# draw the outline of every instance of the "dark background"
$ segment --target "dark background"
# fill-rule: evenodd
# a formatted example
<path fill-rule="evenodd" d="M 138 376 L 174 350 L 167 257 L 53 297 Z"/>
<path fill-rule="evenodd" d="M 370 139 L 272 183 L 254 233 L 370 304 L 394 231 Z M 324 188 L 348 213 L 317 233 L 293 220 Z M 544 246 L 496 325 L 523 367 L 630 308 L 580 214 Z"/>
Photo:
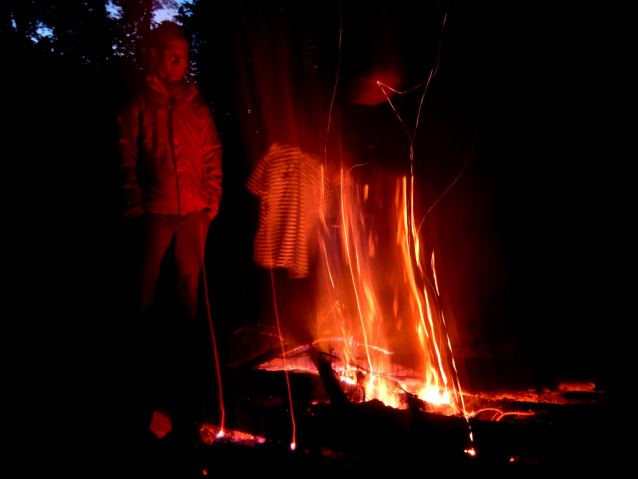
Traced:
<path fill-rule="evenodd" d="M 445 294 L 455 317 L 454 331 L 461 356 L 475 359 L 466 363 L 470 385 L 477 389 L 553 388 L 565 380 L 592 381 L 602 390 L 615 390 L 616 342 L 626 316 L 620 305 L 625 290 L 618 275 L 625 267 L 618 236 L 625 219 L 611 179 L 623 174 L 622 164 L 610 146 L 608 88 L 600 79 L 606 56 L 602 20 L 578 11 L 558 11 L 548 3 L 451 2 L 443 35 L 439 69 L 426 94 L 414 147 L 420 218 L 459 174 L 475 145 L 464 174 L 424 221 L 423 234 L 439 250 Z M 45 393 L 63 400 L 78 429 L 115 409 L 126 409 L 128 384 L 137 380 L 128 365 L 137 337 L 130 322 L 137 286 L 137 225 L 123 218 L 114 115 L 135 91 L 144 73 L 151 14 L 161 4 L 143 0 L 121 1 L 122 18 L 110 18 L 102 1 L 33 2 L 5 1 L 2 6 L 3 91 L 7 123 L 3 130 L 10 210 L 29 225 L 14 237 L 21 264 L 13 285 L 30 337 L 42 339 L 36 376 Z M 336 99 L 343 124 L 333 118 L 333 130 L 350 134 L 348 119 L 377 140 L 379 147 L 402 152 L 388 168 L 404 172 L 409 166 L 407 137 L 386 103 L 362 113 L 347 103 L 347 85 L 363 71 L 380 67 L 399 72 L 404 90 L 424 81 L 437 57 L 438 34 L 447 3 L 426 2 L 417 10 L 408 2 L 227 2 L 199 2 L 180 8 L 180 18 L 193 39 L 193 74 L 212 106 L 224 145 L 224 192 L 220 213 L 209 232 L 206 265 L 215 324 L 222 341 L 238 328 L 260 320 L 260 273 L 251 260 L 251 242 L 256 229 L 258 203 L 243 186 L 255 161 L 273 139 L 273 113 L 264 110 L 262 85 L 289 76 L 296 108 L 312 111 L 313 120 L 297 128 L 320 128 L 323 136 L 339 58 L 338 36 L 340 15 L 343 29 L 340 78 Z M 407 124 L 414 124 L 421 90 L 393 99 Z M 171 306 L 170 282 L 164 283 L 166 305 Z M 269 60 L 276 67 L 269 78 L 262 77 Z M 51 37 L 37 34 L 43 25 L 51 29 Z M 261 118 L 247 111 L 261 108 Z M 264 129 L 251 137 L 254 125 Z M 357 118 L 368 118 L 363 128 Z"/>

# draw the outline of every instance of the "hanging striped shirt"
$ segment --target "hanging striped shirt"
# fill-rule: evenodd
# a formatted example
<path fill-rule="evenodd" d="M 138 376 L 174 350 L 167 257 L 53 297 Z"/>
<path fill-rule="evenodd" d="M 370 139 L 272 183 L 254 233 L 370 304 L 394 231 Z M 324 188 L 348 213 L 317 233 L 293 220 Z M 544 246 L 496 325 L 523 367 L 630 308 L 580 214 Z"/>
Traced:
<path fill-rule="evenodd" d="M 261 199 L 258 231 L 254 241 L 254 259 L 257 264 L 265 268 L 287 268 L 290 278 L 302 278 L 309 275 L 309 267 L 310 241 L 315 233 L 321 207 L 330 210 L 326 216 L 334 216 L 334 194 L 323 174 L 320 162 L 295 147 L 275 143 L 257 165 L 246 185 L 251 192 Z"/>

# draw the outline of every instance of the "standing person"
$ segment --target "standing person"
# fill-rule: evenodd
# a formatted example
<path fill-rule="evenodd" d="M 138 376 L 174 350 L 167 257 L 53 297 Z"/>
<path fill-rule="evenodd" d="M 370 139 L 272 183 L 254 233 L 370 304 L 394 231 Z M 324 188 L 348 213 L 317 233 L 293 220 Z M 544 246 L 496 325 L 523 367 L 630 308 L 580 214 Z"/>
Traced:
<path fill-rule="evenodd" d="M 210 110 L 194 85 L 187 82 L 185 76 L 190 48 L 183 30 L 175 23 L 165 21 L 152 31 L 153 48 L 152 52 L 157 74 L 147 78 L 144 91 L 118 118 L 121 170 L 125 176 L 123 188 L 127 204 L 124 216 L 133 217 L 142 216 L 143 232 L 143 251 L 140 305 L 141 314 L 148 315 L 152 306 L 162 258 L 170 244 L 174 242 L 177 285 L 186 319 L 194 320 L 197 314 L 197 297 L 199 277 L 202 268 L 206 238 L 210 222 L 217 216 L 221 195 L 222 170 L 222 149 L 219 135 Z"/>

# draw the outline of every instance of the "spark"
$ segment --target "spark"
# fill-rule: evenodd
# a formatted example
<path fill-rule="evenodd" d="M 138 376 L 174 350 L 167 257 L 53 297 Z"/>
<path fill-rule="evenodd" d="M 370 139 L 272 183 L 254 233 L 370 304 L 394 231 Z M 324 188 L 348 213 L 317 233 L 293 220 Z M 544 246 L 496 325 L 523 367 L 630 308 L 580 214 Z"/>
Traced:
<path fill-rule="evenodd" d="M 426 92 L 439 69 L 444 30 L 449 8 L 448 4 L 440 29 L 436 58 L 425 81 L 406 91 L 399 91 L 377 80 L 377 84 L 408 135 L 410 147 L 410 184 L 405 176 L 402 183 L 397 184 L 396 206 L 400 217 L 396 239 L 403 256 L 403 274 L 409 297 L 409 307 L 416 320 L 416 331 L 423 355 L 422 360 L 425 387 L 420 393 L 435 404 L 450 403 L 451 390 L 455 393 L 456 403 L 452 407 L 459 411 L 459 401 L 469 429 L 470 441 L 473 437 L 465 406 L 458 372 L 454 359 L 451 342 L 439 300 L 441 289 L 436 273 L 434 251 L 431 256 L 432 282 L 428 278 L 426 255 L 418 237 L 423 220 L 416 229 L 415 210 L 414 144 Z M 376 324 L 384 310 L 376 302 L 375 295 L 376 285 L 367 277 L 369 261 L 366 254 L 374 250 L 375 245 L 369 234 L 367 243 L 357 235 L 359 227 L 366 228 L 362 211 L 354 209 L 367 201 L 372 193 L 367 185 L 353 193 L 344 187 L 349 174 L 356 165 L 345 171 L 342 164 L 340 188 L 341 193 L 338 225 L 343 239 L 343 252 L 350 272 L 342 271 L 348 278 L 343 278 L 353 289 L 356 310 L 349 319 L 349 305 L 338 306 L 340 275 L 339 266 L 331 262 L 329 237 L 334 229 L 329 228 L 325 217 L 323 192 L 319 216 L 323 234 L 320 243 L 327 270 L 326 283 L 331 285 L 334 296 L 318 316 L 318 329 L 329 316 L 333 316 L 344 337 L 314 341 L 341 341 L 344 351 L 342 362 L 346 373 L 340 376 L 341 381 L 356 385 L 349 368 L 366 371 L 355 362 L 364 359 L 363 354 L 353 360 L 350 349 L 363 346 L 368 367 L 369 389 L 379 399 L 392 404 L 392 398 L 382 396 L 390 386 L 400 384 L 385 377 L 380 371 L 388 370 L 378 361 L 379 357 L 374 351 L 382 352 L 381 360 L 388 361 L 390 352 L 374 344 L 378 342 Z M 401 95 L 424 86 L 413 131 L 409 130 L 390 99 L 388 90 Z M 324 148 L 324 162 L 327 166 L 327 149 L 339 78 L 342 41 L 342 18 L 339 4 L 339 55 L 337 71 L 328 117 Z M 351 335 L 350 328 L 354 326 L 360 321 L 363 342 L 347 342 Z M 287 352 L 283 356 L 289 395 L 291 401 L 290 383 L 288 377 Z M 451 364 L 443 356 L 446 340 L 451 356 Z M 291 404 L 291 416 L 293 423 L 292 450 L 295 443 L 295 427 Z M 279 320 L 275 298 L 275 312 L 279 329 Z M 323 183 L 325 172 L 322 166 L 321 177 Z M 284 351 L 281 330 L 279 336 Z M 275 295 L 275 285 L 273 280 L 273 298 Z M 375 355 L 374 368 L 371 353 Z M 341 150 L 341 135 L 338 143 Z M 438 388 L 442 382 L 445 388 Z"/>
<path fill-rule="evenodd" d="M 342 168 L 341 173 L 341 186 L 342 190 L 341 199 L 341 203 L 343 227 L 344 238 L 346 253 L 350 267 L 350 271 L 357 303 L 357 307 L 362 327 L 364 338 L 364 342 L 366 345 L 366 353 L 370 369 L 372 372 L 372 364 L 369 350 L 367 346 L 368 342 L 360 301 L 358 288 L 357 287 L 353 269 L 352 268 L 352 262 L 348 237 L 348 226 L 345 213 L 343 189 L 344 179 L 343 177 L 344 173 Z"/>
<path fill-rule="evenodd" d="M 438 284 L 435 267 L 435 258 L 434 251 L 432 251 L 431 262 L 431 266 L 435 283 L 435 284 L 437 295 L 441 296 L 440 295 Z"/>
<path fill-rule="evenodd" d="M 498 412 L 500 416 L 503 412 L 503 411 L 497 408 L 483 408 L 468 414 L 468 417 L 474 417 L 486 411 Z"/>
<path fill-rule="evenodd" d="M 403 200 L 404 234 L 405 243 L 404 250 L 406 257 L 406 267 L 410 272 L 409 276 L 413 291 L 417 290 L 411 258 L 413 249 L 416 265 L 422 278 L 431 284 L 424 272 L 421 265 L 419 238 L 419 233 L 426 216 L 431 210 L 458 180 L 465 170 L 474 150 L 478 129 L 478 124 L 473 144 L 469 155 L 462 170 L 454 181 L 428 210 L 419 225 L 419 229 L 415 229 L 414 206 L 414 152 L 413 147 L 419 123 L 424 98 L 431 81 L 438 71 L 441 56 L 442 38 L 449 10 L 449 3 L 448 3 L 439 34 L 439 41 L 437 47 L 436 63 L 431 69 L 428 77 L 425 81 L 406 91 L 399 91 L 379 81 L 377 83 L 407 134 L 410 142 L 410 207 L 408 224 L 407 203 L 407 184 L 404 176 L 403 183 Z M 404 94 L 415 90 L 425 84 L 419 105 L 414 131 L 410 132 L 387 94 L 386 89 L 398 94 Z M 447 380 L 443 366 L 439 349 L 436 339 L 429 296 L 425 288 L 423 292 L 426 305 L 427 314 L 432 334 L 432 340 L 438 361 L 439 370 L 447 391 Z M 452 383 L 456 397 L 460 396 L 463 413 L 468 425 L 470 440 L 473 441 L 473 435 L 465 407 L 457 368 L 455 362 L 449 335 L 446 330 L 446 337 L 451 356 L 457 384 Z M 417 326 L 417 334 L 422 330 L 429 337 L 427 329 L 420 294 L 415 294 L 419 310 L 422 329 Z M 435 269 L 434 251 L 432 252 L 431 265 L 435 285 L 433 289 L 436 293 L 435 299 L 438 306 L 439 287 Z M 444 327 L 446 327 L 443 312 L 439 311 Z M 476 453 L 471 449 L 465 451 L 472 455 Z M 420 335 L 421 344 L 424 348 L 424 338 Z M 483 106 L 483 102 L 479 115 L 479 124 Z M 456 385 L 459 390 L 459 395 L 456 394 Z M 412 248 L 411 238 L 414 243 Z"/>
<path fill-rule="evenodd" d="M 500 421 L 504 416 L 514 415 L 512 416 L 535 416 L 535 413 L 531 411 L 527 412 L 505 412 L 498 416 L 495 420 L 496 422 Z"/>
<path fill-rule="evenodd" d="M 275 286 L 273 270 L 271 267 L 270 272 L 273 296 L 274 309 L 282 352 L 284 367 L 284 371 L 287 385 L 288 393 L 292 427 L 292 439 L 291 448 L 296 440 L 296 424 L 294 414 L 292 397 L 290 384 L 289 373 L 287 365 L 286 354 L 284 348 L 283 338 L 281 333 L 280 322 L 278 312 Z"/>
<path fill-rule="evenodd" d="M 437 47 L 437 54 L 436 63 L 432 68 L 428 77 L 425 81 L 406 91 L 399 91 L 394 89 L 377 80 L 377 84 L 383 93 L 405 130 L 410 141 L 411 176 L 413 176 L 413 145 L 420 118 L 420 114 L 425 95 L 432 79 L 438 71 L 442 42 L 443 41 L 442 36 L 446 21 L 449 8 L 449 3 L 448 5 L 439 34 L 439 41 Z M 425 87 L 420 102 L 415 125 L 414 131 L 411 135 L 405 124 L 391 101 L 384 88 L 385 87 L 397 94 L 404 94 L 415 90 L 425 84 Z"/>
<path fill-rule="evenodd" d="M 338 58 L 338 63 L 336 75 L 334 88 L 329 111 L 327 128 L 326 137 L 324 148 L 324 163 L 328 164 L 327 163 L 327 147 L 330 128 L 332 110 L 337 89 L 340 69 L 341 57 L 342 31 L 342 20 L 340 6 L 340 1 L 338 1 L 339 15 L 339 35 Z"/>
<path fill-rule="evenodd" d="M 479 117 L 477 122 L 477 126 L 472 146 L 469 154 L 463 167 L 460 172 L 455 179 L 440 196 L 430 207 L 425 214 L 419 225 L 418 232 L 420 230 L 426 218 L 429 213 L 456 183 L 460 178 L 466 169 L 473 154 L 475 147 L 483 108 L 485 99 L 485 95 L 484 95 L 479 113 Z"/>
<path fill-rule="evenodd" d="M 208 321 L 213 347 L 214 360 L 217 374 L 218 387 L 220 407 L 220 425 L 221 429 L 220 432 L 223 431 L 225 424 L 225 410 L 223 402 L 223 396 L 221 376 L 216 339 L 213 326 L 207 283 L 206 271 L 204 259 L 204 255 L 205 237 L 201 223 L 200 224 L 200 235 L 202 248 L 201 255 L 201 259 L 203 279 Z"/>

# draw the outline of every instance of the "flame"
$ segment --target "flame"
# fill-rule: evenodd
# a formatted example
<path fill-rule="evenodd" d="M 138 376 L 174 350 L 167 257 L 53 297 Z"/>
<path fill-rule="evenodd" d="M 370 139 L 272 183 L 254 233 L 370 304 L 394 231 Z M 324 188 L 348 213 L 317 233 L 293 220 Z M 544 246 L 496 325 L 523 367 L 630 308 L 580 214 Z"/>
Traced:
<path fill-rule="evenodd" d="M 336 225 L 329 225 L 324 212 L 320 211 L 321 234 L 319 243 L 322 256 L 323 281 L 319 301 L 316 326 L 316 344 L 340 359 L 333 364 L 343 384 L 360 390 L 359 399 L 377 399 L 390 406 L 405 407 L 402 395 L 409 393 L 432 405 L 446 408 L 451 413 L 462 411 L 466 417 L 450 340 L 439 300 L 441 288 L 436 272 L 434 250 L 429 256 L 429 264 L 424 259 L 425 249 L 420 240 L 415 225 L 413 199 L 414 182 L 404 177 L 396 181 L 394 195 L 394 210 L 387 208 L 380 184 L 357 185 L 342 169 L 341 182 L 340 219 Z M 393 347 L 415 352 L 408 366 L 401 364 L 394 359 Z M 385 228 L 390 240 L 381 241 L 375 227 Z M 400 371 L 410 370 L 411 376 L 399 376 Z M 387 300 L 389 290 L 394 292 L 392 300 Z M 379 224 L 379 218 L 385 219 L 385 224 Z M 396 326 L 392 332 L 391 324 Z"/>

